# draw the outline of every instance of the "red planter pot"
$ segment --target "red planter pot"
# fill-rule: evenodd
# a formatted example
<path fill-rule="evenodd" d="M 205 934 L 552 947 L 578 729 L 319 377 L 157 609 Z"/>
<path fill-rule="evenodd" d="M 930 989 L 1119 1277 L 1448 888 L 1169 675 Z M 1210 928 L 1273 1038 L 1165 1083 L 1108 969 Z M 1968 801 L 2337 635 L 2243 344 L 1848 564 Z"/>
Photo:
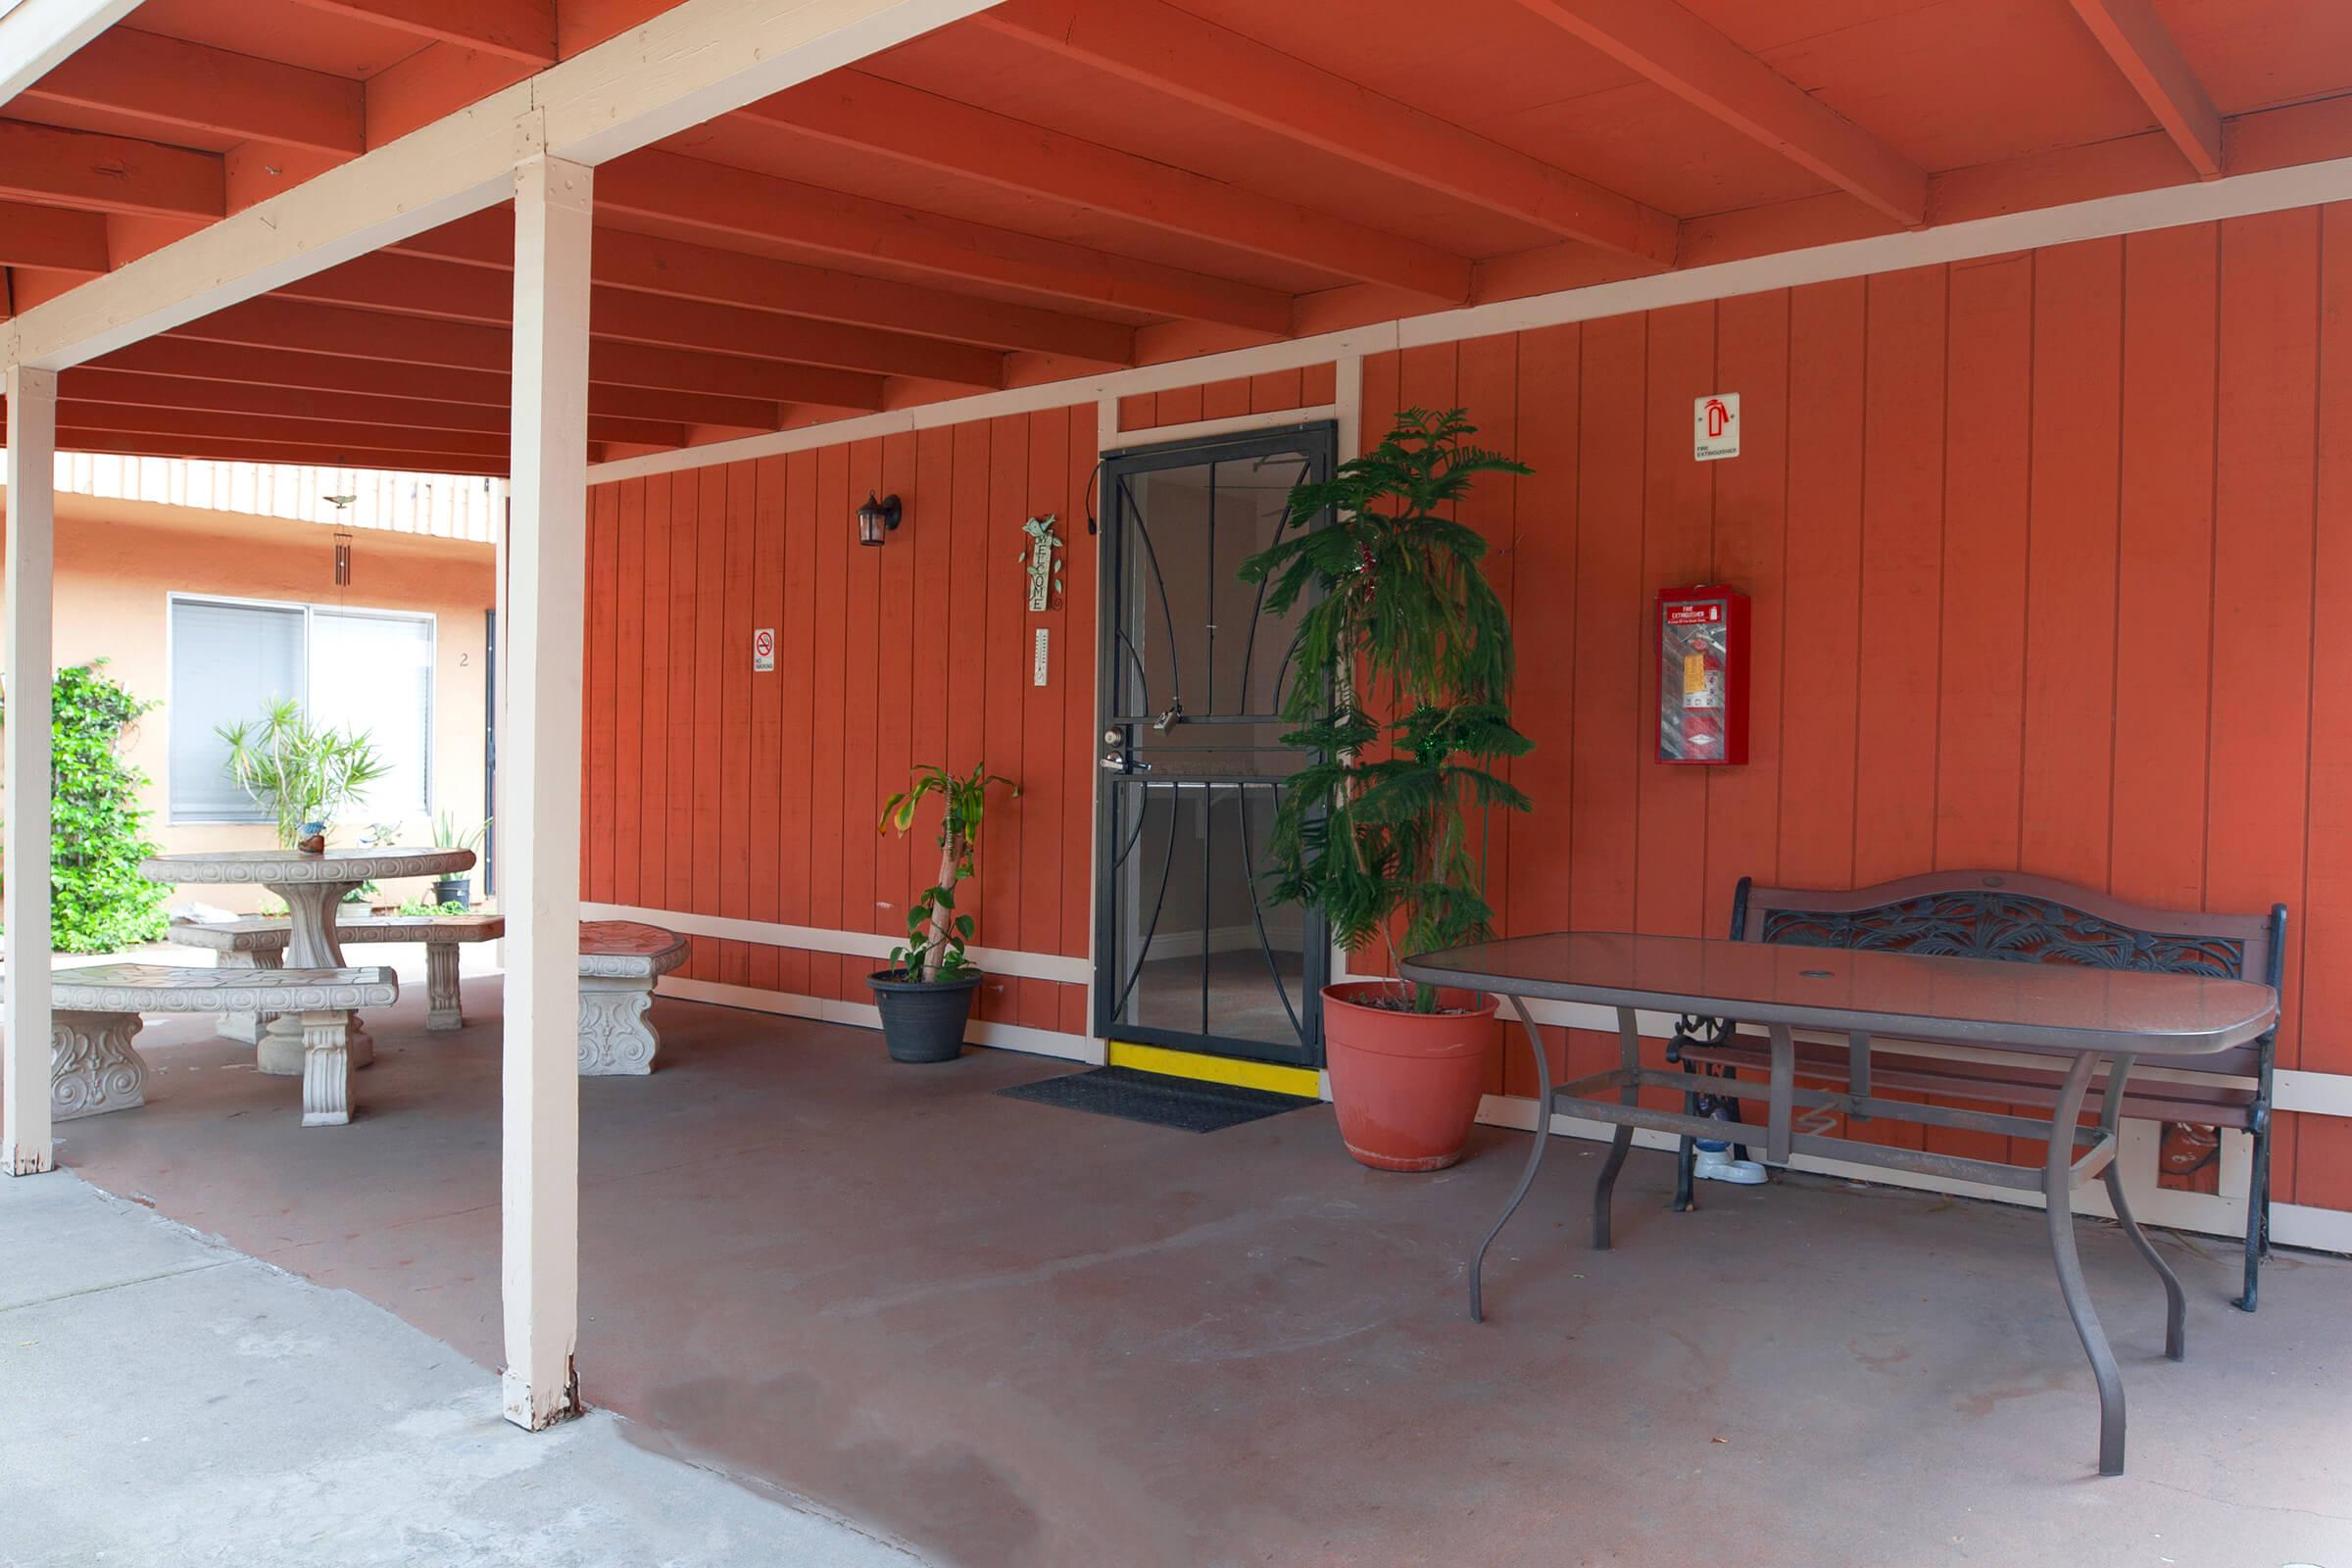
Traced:
<path fill-rule="evenodd" d="M 1358 998 L 1397 994 L 1391 983 L 1355 981 L 1324 987 L 1324 1037 L 1335 1110 L 1348 1153 L 1368 1167 L 1396 1171 L 1433 1171 L 1458 1162 L 1489 1078 L 1494 1043 L 1495 999 L 1453 990 L 1441 991 L 1440 1005 L 1464 1010 L 1424 1014 L 1365 1004 Z"/>

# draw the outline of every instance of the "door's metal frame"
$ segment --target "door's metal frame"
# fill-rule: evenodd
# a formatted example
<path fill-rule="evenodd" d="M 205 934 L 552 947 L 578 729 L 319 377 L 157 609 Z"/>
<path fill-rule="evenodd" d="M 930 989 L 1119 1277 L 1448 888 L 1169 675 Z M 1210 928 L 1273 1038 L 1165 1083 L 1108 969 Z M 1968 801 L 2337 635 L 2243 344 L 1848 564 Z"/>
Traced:
<path fill-rule="evenodd" d="M 1214 809 L 1216 789 L 1277 789 L 1278 780 L 1259 783 L 1227 775 L 1169 774 L 1139 778 L 1132 771 L 1103 769 L 1097 778 L 1095 983 L 1092 1025 L 1098 1037 L 1315 1068 L 1322 1064 L 1320 989 L 1329 977 L 1330 946 L 1324 920 L 1313 910 L 1305 911 L 1302 977 L 1297 1006 L 1300 1038 L 1297 1046 L 1119 1023 L 1116 1014 L 1125 998 L 1125 976 L 1120 972 L 1118 871 L 1122 853 L 1116 840 L 1123 825 L 1119 799 L 1122 789 L 1143 802 L 1157 784 L 1201 790 Z M 1317 479 L 1330 476 L 1337 460 L 1338 422 L 1319 420 L 1178 442 L 1133 446 L 1104 452 L 1101 474 L 1102 529 L 1098 567 L 1098 680 L 1092 739 L 1135 757 L 1134 730 L 1150 716 L 1117 713 L 1123 683 L 1119 643 L 1123 551 L 1132 537 L 1121 510 L 1128 505 L 1127 480 L 1138 473 L 1288 454 L 1304 456 Z M 1182 721 L 1208 726 L 1240 717 L 1202 714 Z M 1118 728 L 1127 732 L 1116 740 L 1104 738 Z"/>

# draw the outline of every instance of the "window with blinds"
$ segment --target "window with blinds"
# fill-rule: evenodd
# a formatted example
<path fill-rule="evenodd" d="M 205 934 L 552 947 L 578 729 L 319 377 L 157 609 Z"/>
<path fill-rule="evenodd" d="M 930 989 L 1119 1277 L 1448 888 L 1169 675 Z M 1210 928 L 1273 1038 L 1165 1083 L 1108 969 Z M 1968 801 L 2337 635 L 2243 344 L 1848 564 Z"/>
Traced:
<path fill-rule="evenodd" d="M 168 704 L 170 817 L 173 822 L 245 822 L 270 819 L 229 777 L 220 725 L 257 720 L 270 704 L 288 699 L 299 702 L 315 723 L 366 731 L 391 768 L 351 815 L 354 819 L 394 820 L 430 815 L 434 623 L 431 615 L 173 596 L 171 602 L 171 690 Z"/>

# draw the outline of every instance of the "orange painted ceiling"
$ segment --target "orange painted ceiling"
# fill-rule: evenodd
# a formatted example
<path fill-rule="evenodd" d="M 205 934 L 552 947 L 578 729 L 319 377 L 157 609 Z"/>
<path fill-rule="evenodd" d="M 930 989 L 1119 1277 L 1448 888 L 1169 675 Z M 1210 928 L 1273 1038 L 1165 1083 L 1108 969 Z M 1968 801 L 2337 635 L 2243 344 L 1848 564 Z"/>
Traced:
<path fill-rule="evenodd" d="M 2352 152 L 2352 5 L 2293 0 L 1457 0 L 1435 11 L 1422 0 L 1006 0 L 1002 6 L 601 169 L 591 447 L 614 457 L 1595 281 Z M 0 112 L 0 310 L 24 310 L 645 21 L 661 0 L 152 0 Z M 60 435 L 82 449 L 503 472 L 511 220 L 486 213 L 66 373 Z"/>

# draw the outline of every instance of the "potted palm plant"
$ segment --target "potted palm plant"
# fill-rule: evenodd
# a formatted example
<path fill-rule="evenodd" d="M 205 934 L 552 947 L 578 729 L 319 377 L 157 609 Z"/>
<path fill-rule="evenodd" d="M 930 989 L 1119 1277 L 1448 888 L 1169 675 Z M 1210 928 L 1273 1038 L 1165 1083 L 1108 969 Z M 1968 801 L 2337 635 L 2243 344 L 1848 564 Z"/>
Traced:
<path fill-rule="evenodd" d="M 270 703 L 259 720 L 217 726 L 217 732 L 229 748 L 225 768 L 237 785 L 271 813 L 278 839 L 283 847 L 322 853 L 335 812 L 363 801 L 368 787 L 390 771 L 367 732 L 316 725 L 292 700 Z"/>
<path fill-rule="evenodd" d="M 468 828 L 461 828 L 453 811 L 445 809 L 435 818 L 432 836 L 434 847 L 477 852 L 491 826 L 488 817 Z M 459 873 L 437 878 L 432 885 L 433 901 L 438 905 L 456 904 L 466 906 L 470 904 L 470 874 Z"/>
<path fill-rule="evenodd" d="M 891 952 L 891 967 L 868 975 L 882 1020 L 887 1052 L 895 1061 L 924 1063 L 952 1060 L 960 1054 L 973 996 L 983 972 L 969 960 L 965 945 L 976 933 L 975 915 L 957 909 L 957 888 L 973 876 L 988 785 L 1003 784 L 1017 798 L 1018 786 L 978 766 L 959 776 L 940 764 L 918 765 L 909 788 L 892 796 L 884 806 L 877 832 L 908 832 L 919 805 L 934 793 L 942 799 L 942 818 L 937 840 L 941 855 L 936 882 L 919 893 L 907 911 L 907 941 Z"/>
<path fill-rule="evenodd" d="M 1449 947 L 1491 934 L 1483 858 L 1473 819 L 1493 807 L 1526 810 L 1530 801 L 1494 769 L 1533 748 L 1512 726 L 1506 701 L 1514 662 L 1507 613 L 1483 572 L 1484 538 L 1447 514 L 1481 473 L 1533 471 L 1502 455 L 1475 447 L 1463 410 L 1402 412 L 1376 449 L 1291 492 L 1276 542 L 1242 564 L 1243 580 L 1264 585 L 1268 612 L 1299 612 L 1284 717 L 1297 727 L 1284 739 L 1316 755 L 1282 796 L 1270 841 L 1272 897 L 1322 911 L 1335 940 L 1352 954 L 1385 942 L 1391 956 Z M 1494 1046 L 1495 1000 L 1387 979 L 1355 979 L 1324 987 L 1324 1036 L 1335 1109 L 1349 1153 L 1376 1169 L 1432 1171 L 1458 1160 L 1487 1080 Z"/>

